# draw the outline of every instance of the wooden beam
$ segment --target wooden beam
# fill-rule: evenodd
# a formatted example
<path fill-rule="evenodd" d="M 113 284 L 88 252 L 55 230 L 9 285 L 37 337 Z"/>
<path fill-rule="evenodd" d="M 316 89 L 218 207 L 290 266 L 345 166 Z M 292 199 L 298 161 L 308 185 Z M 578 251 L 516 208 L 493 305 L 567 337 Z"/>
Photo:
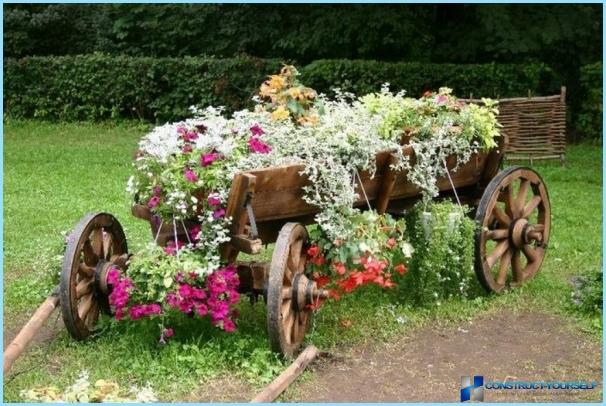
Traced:
<path fill-rule="evenodd" d="M 242 234 L 238 235 L 232 235 L 230 242 L 233 247 L 239 251 L 243 252 L 247 254 L 255 255 L 259 253 L 262 249 L 262 241 L 259 239 L 250 239 L 245 235 Z"/>
<path fill-rule="evenodd" d="M 34 314 L 24 326 L 10 344 L 6 348 L 4 352 L 4 363 L 3 370 L 5 375 L 7 374 L 15 360 L 23 353 L 28 345 L 33 339 L 44 323 L 50 316 L 57 307 L 59 303 L 59 288 L 57 287 L 53 292 L 38 308 Z"/>
<path fill-rule="evenodd" d="M 227 207 L 225 217 L 231 217 L 232 221 L 230 227 L 230 236 L 243 234 L 248 218 L 245 207 L 246 201 L 254 192 L 256 181 L 256 177 L 246 173 L 237 173 L 234 177 L 228 198 Z M 220 249 L 222 258 L 230 263 L 235 261 L 238 253 L 238 249 L 229 243 L 225 243 Z"/>
<path fill-rule="evenodd" d="M 391 165 L 398 163 L 398 157 L 395 153 L 391 153 L 386 163 L 384 174 L 375 205 L 376 210 L 379 214 L 383 214 L 386 210 L 389 203 L 389 199 L 392 192 L 394 188 L 397 177 L 397 172 L 392 169 Z"/>
<path fill-rule="evenodd" d="M 314 346 L 310 345 L 296 358 L 294 362 L 271 383 L 249 403 L 266 403 L 273 402 L 306 368 L 309 363 L 314 360 L 319 353 L 318 349 Z"/>

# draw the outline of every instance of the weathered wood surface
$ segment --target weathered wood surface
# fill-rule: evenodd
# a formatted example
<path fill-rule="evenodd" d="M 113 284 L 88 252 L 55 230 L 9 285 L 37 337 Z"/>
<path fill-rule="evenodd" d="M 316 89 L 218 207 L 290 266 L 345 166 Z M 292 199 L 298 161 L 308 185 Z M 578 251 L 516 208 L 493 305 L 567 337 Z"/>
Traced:
<path fill-rule="evenodd" d="M 303 200 L 304 192 L 302 188 L 309 185 L 309 180 L 299 173 L 305 168 L 301 165 L 291 165 L 287 166 L 270 167 L 247 172 L 256 178 L 255 196 L 251 203 L 257 222 L 260 226 L 261 235 L 263 223 L 279 220 L 291 219 L 315 213 L 319 210 Z M 377 169 L 374 177 L 368 172 L 360 173 L 364 192 L 357 181 L 356 190 L 360 198 L 353 205 L 358 207 L 367 205 L 364 191 L 374 208 L 384 211 L 390 200 L 417 196 L 421 193 L 416 186 L 409 182 L 405 172 L 395 172 L 389 169 L 393 154 L 389 151 L 383 151 L 377 155 Z M 451 174 L 452 181 L 457 188 L 476 184 L 482 177 L 487 159 L 487 153 L 472 154 L 471 159 Z M 440 190 L 453 189 L 448 178 L 440 178 L 437 184 Z M 412 156 L 412 147 L 404 146 L 404 154 Z M 452 169 L 455 163 L 452 159 L 448 166 Z M 501 152 L 495 152 L 498 159 Z"/>
<path fill-rule="evenodd" d="M 272 402 L 294 381 L 317 356 L 319 354 L 319 350 L 314 346 L 310 345 L 296 358 L 294 362 L 269 385 L 253 399 L 250 403 L 267 403 Z"/>
<path fill-rule="evenodd" d="M 3 355 L 4 359 L 3 371 L 5 375 L 7 374 L 15 360 L 24 352 L 28 345 L 33 339 L 44 323 L 58 306 L 59 302 L 59 292 L 57 287 L 53 293 L 40 305 L 34 314 L 24 326 L 10 344 L 6 348 Z"/>

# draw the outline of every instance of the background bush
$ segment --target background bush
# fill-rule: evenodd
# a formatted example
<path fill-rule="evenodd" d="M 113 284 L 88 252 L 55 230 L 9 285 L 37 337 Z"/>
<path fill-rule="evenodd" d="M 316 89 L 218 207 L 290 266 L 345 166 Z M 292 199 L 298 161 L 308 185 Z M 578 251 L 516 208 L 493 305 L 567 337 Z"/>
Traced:
<path fill-rule="evenodd" d="M 581 137 L 588 138 L 595 140 L 602 140 L 603 116 L 602 72 L 603 74 L 602 62 L 582 66 L 580 78 L 583 97 L 580 103 L 580 109 L 576 120 L 576 125 Z"/>
<path fill-rule="evenodd" d="M 280 69 L 281 64 L 278 60 L 243 57 L 221 59 L 204 57 L 164 58 L 115 56 L 98 54 L 76 56 L 9 58 L 4 60 L 4 109 L 9 116 L 69 120 L 94 120 L 107 118 L 130 117 L 160 121 L 181 119 L 188 115 L 188 106 L 223 105 L 230 111 L 252 106 L 251 98 L 267 75 Z M 543 94 L 557 91 L 559 83 L 553 71 L 543 64 L 495 64 L 473 65 L 397 63 L 357 60 L 320 60 L 300 68 L 304 84 L 329 93 L 331 85 L 360 94 L 378 91 L 383 83 L 390 82 L 393 90 L 405 89 L 410 95 L 418 97 L 426 90 L 450 85 L 460 97 L 473 95 L 492 97 L 526 94 L 529 89 L 534 94 Z"/>
<path fill-rule="evenodd" d="M 317 90 L 326 91 L 332 86 L 361 95 L 378 91 L 382 83 L 389 82 L 393 90 L 406 90 L 411 97 L 420 97 L 425 90 L 436 90 L 440 87 L 445 86 L 452 88 L 455 94 L 461 97 L 468 97 L 471 93 L 477 97 L 507 97 L 525 95 L 530 91 L 534 94 L 544 94 L 559 93 L 560 81 L 549 67 L 541 63 L 517 64 L 444 64 L 414 62 L 410 63 L 392 63 L 367 60 L 321 60 L 315 61 L 301 69 L 303 83 Z"/>
<path fill-rule="evenodd" d="M 277 60 L 266 60 L 248 57 L 223 59 L 207 58 L 164 58 L 113 56 L 94 54 L 82 56 L 38 57 L 4 60 L 4 109 L 9 116 L 69 120 L 93 120 L 105 118 L 132 117 L 162 121 L 182 118 L 188 115 L 188 108 L 192 105 L 222 105 L 232 109 L 240 109 L 250 104 L 259 84 L 271 73 L 279 69 L 281 65 Z"/>

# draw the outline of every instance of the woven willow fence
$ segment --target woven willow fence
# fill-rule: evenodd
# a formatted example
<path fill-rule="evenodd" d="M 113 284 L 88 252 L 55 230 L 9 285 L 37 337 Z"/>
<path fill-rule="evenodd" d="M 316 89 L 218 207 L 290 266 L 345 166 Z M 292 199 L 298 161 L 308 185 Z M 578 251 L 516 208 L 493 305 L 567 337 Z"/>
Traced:
<path fill-rule="evenodd" d="M 535 97 L 524 97 L 499 99 L 499 122 L 503 125 L 502 132 L 506 138 L 505 152 L 507 160 L 529 160 L 532 166 L 533 160 L 546 159 L 560 159 L 563 164 L 565 162 L 566 112 L 566 88 L 562 87 L 559 95 Z M 469 98 L 475 102 L 480 102 L 473 97 Z"/>

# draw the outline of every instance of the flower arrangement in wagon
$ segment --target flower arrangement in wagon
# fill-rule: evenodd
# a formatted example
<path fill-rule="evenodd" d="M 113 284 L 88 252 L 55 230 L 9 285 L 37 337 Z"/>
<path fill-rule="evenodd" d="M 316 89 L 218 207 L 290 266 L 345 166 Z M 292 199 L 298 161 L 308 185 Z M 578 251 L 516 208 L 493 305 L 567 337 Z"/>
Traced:
<path fill-rule="evenodd" d="M 163 225 L 174 228 L 174 237 L 162 248 L 153 244 L 132 258 L 125 274 L 115 269 L 107 279 L 112 287 L 110 299 L 116 318 L 135 320 L 147 317 L 160 318 L 162 343 L 174 333 L 166 324 L 172 315 L 181 313 L 196 317 L 210 317 L 212 325 L 229 332 L 235 330 L 238 278 L 235 265 L 221 262 L 220 249 L 229 239 L 230 218 L 226 218 L 227 198 L 233 177 L 238 172 L 279 165 L 298 164 L 303 166 L 301 173 L 311 182 L 303 189 L 305 201 L 318 208 L 307 254 L 307 271 L 319 285 L 330 287 L 334 299 L 369 283 L 390 289 L 407 270 L 406 265 L 412 253 L 403 221 L 353 207 L 366 192 L 361 188 L 360 171 L 373 175 L 376 169 L 375 157 L 381 151 L 392 151 L 398 158 L 392 169 L 408 171 L 408 179 L 417 185 L 427 200 L 437 195 L 437 178 L 446 174 L 441 160 L 455 154 L 458 163 L 465 163 L 476 150 L 494 148 L 498 129 L 495 106 L 487 99 L 483 107 L 460 103 L 446 87 L 419 99 L 407 98 L 403 92 L 392 94 L 386 86 L 380 92 L 362 97 L 339 92 L 333 100 L 298 83 L 296 68 L 286 65 L 278 75 L 273 75 L 261 85 L 257 108 L 235 112 L 228 118 L 220 108 L 192 109 L 194 118 L 157 127 L 142 138 L 127 189 L 136 203 L 147 206 L 158 229 Z M 401 152 L 404 134 L 417 157 L 415 165 Z M 177 228 L 186 230 L 184 238 L 178 238 Z"/>

